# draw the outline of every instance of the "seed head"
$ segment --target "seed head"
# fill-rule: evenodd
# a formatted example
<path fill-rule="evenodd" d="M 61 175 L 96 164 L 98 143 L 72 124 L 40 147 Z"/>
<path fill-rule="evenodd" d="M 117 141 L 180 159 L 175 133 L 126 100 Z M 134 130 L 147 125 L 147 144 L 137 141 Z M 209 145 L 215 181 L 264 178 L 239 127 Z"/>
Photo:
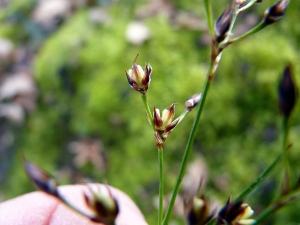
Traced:
<path fill-rule="evenodd" d="M 84 193 L 84 198 L 87 205 L 94 213 L 95 215 L 91 219 L 96 222 L 100 222 L 104 223 L 108 225 L 112 225 L 116 224 L 114 222 L 119 212 L 119 208 L 118 204 L 116 200 L 112 195 L 108 187 L 105 188 L 107 189 L 100 189 L 100 187 L 93 185 L 88 185 L 88 187 L 90 191 L 90 193 Z"/>
<path fill-rule="evenodd" d="M 30 178 L 36 185 L 39 189 L 49 194 L 57 197 L 58 196 L 57 187 L 57 182 L 51 176 L 34 164 L 27 161 L 25 161 L 25 170 Z"/>
<path fill-rule="evenodd" d="M 252 219 L 248 219 L 254 212 L 249 206 L 248 204 L 241 201 L 235 203 L 231 203 L 229 198 L 226 204 L 220 211 L 217 218 L 217 224 L 220 225 L 228 224 L 235 225 L 239 225 L 254 224 L 256 220 Z"/>
<path fill-rule="evenodd" d="M 278 95 L 279 93 L 279 108 L 281 112 L 284 116 L 288 118 L 290 115 L 295 105 L 297 96 L 297 89 L 293 76 L 292 67 L 293 66 L 289 65 L 285 67 L 281 80 L 279 84 Z"/>
<path fill-rule="evenodd" d="M 150 64 L 146 64 L 144 70 L 141 66 L 136 64 L 136 60 L 137 60 L 139 54 L 137 54 L 136 58 L 135 58 L 133 63 L 132 68 L 127 71 L 125 69 L 127 79 L 130 86 L 137 91 L 143 94 L 145 94 L 148 89 L 150 85 L 151 78 L 152 72 L 152 66 L 151 68 Z"/>
<path fill-rule="evenodd" d="M 269 25 L 280 20 L 283 17 L 287 7 L 289 3 L 289 0 L 282 0 L 276 3 L 265 11 L 263 19 L 263 22 L 266 24 L 264 25 Z"/>
<path fill-rule="evenodd" d="M 208 223 L 213 217 L 214 216 L 214 212 L 210 214 L 210 210 L 209 203 L 203 194 L 202 196 L 198 197 L 199 196 L 194 196 L 187 201 L 185 203 L 185 214 L 187 222 L 188 225 L 204 225 Z"/>
<path fill-rule="evenodd" d="M 230 8 L 226 8 L 222 15 L 219 18 L 216 22 L 215 25 L 215 38 L 218 43 L 222 42 L 228 35 L 228 33 L 231 23 L 232 23 L 233 9 L 231 6 Z"/>
<path fill-rule="evenodd" d="M 160 116 L 160 111 L 158 108 L 154 107 L 153 121 L 155 128 L 156 131 L 158 135 L 162 140 L 162 141 L 166 141 L 165 140 L 169 134 L 177 125 L 180 121 L 180 117 L 176 118 L 178 119 L 173 120 L 175 113 L 175 103 L 172 104 L 172 105 L 162 111 L 162 116 Z"/>
<path fill-rule="evenodd" d="M 191 111 L 199 102 L 201 100 L 202 94 L 203 93 L 198 93 L 200 94 L 195 94 L 188 99 L 185 103 L 185 107 L 187 111 Z"/>

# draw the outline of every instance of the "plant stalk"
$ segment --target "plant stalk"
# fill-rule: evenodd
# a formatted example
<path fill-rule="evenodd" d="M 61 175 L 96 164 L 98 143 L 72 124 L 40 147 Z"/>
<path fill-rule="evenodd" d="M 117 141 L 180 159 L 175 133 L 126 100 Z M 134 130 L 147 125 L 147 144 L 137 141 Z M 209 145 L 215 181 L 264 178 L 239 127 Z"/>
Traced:
<path fill-rule="evenodd" d="M 196 132 L 199 122 L 204 106 L 205 102 L 212 80 L 211 78 L 213 74 L 214 65 L 214 61 L 211 61 L 210 66 L 207 77 L 204 89 L 200 103 L 198 109 L 190 134 L 188 140 L 185 150 L 180 169 L 171 198 L 166 214 L 163 221 L 163 225 L 167 225 L 171 215 L 171 213 L 173 209 L 177 194 L 178 194 L 180 185 L 182 181 L 187 164 L 194 140 Z"/>
<path fill-rule="evenodd" d="M 146 112 L 150 122 L 153 129 L 154 132 L 155 130 L 155 129 L 153 121 L 153 116 L 151 112 L 148 104 L 146 92 L 145 94 L 141 94 L 141 96 Z"/>
<path fill-rule="evenodd" d="M 211 37 L 213 38 L 214 32 L 214 27 L 213 18 L 211 5 L 211 1 L 209 0 L 204 0 L 205 8 L 207 17 L 207 21 L 209 32 Z"/>
<path fill-rule="evenodd" d="M 161 148 L 158 148 L 158 152 L 159 168 L 159 209 L 158 224 L 160 225 L 162 224 L 163 216 L 163 202 L 164 178 L 164 174 L 163 157 L 163 147 L 159 147 Z"/>
<path fill-rule="evenodd" d="M 270 166 L 265 169 L 251 184 L 247 187 L 236 197 L 235 201 L 238 201 L 246 199 L 247 197 L 248 196 L 254 191 L 257 186 L 261 184 L 264 180 L 274 168 L 282 158 L 282 154 L 281 153 L 270 165 Z"/>

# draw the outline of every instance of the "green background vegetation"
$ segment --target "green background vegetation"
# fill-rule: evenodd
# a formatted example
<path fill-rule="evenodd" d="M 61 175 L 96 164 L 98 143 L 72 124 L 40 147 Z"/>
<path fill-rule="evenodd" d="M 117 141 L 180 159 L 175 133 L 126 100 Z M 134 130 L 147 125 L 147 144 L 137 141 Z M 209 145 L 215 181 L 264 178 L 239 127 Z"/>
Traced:
<path fill-rule="evenodd" d="M 126 79 L 124 69 L 129 69 L 136 54 L 140 53 L 138 62 L 143 65 L 145 61 L 153 66 L 152 82 L 148 94 L 150 107 L 156 106 L 162 110 L 176 101 L 176 116 L 183 112 L 185 100 L 193 94 L 202 91 L 208 66 L 209 47 L 197 43 L 205 33 L 185 28 L 174 28 L 168 17 L 162 14 L 143 19 L 152 34 L 151 39 L 140 46 L 134 46 L 125 39 L 126 26 L 136 18 L 134 13 L 136 8 L 146 4 L 146 1 L 118 1 L 114 3 L 99 1 L 96 5 L 103 7 L 112 19 L 111 24 L 95 24 L 90 21 L 88 16 L 91 6 L 84 6 L 73 12 L 72 16 L 62 23 L 56 31 L 41 38 L 28 25 L 36 1 L 13 1 L 0 15 L 0 37 L 11 39 L 15 45 L 30 45 L 37 50 L 32 66 L 33 73 L 39 90 L 38 105 L 37 110 L 28 116 L 23 126 L 12 126 L 16 136 L 14 148 L 8 158 L 10 165 L 5 178 L 1 183 L 0 192 L 8 199 L 36 189 L 24 172 L 19 150 L 23 150 L 28 160 L 33 161 L 52 174 L 57 175 L 66 167 L 74 168 L 73 161 L 74 155 L 68 152 L 68 142 L 86 137 L 96 137 L 102 141 L 106 150 L 108 166 L 105 171 L 96 170 L 91 163 L 76 169 L 76 173 L 94 181 L 103 182 L 106 178 L 108 183 L 124 191 L 136 202 L 145 215 L 149 224 L 156 224 L 157 219 L 156 211 L 153 205 L 153 197 L 158 194 L 158 174 L 157 153 L 151 129 L 147 121 L 139 94 L 130 88 Z M 230 195 L 235 196 L 255 178 L 281 151 L 280 123 L 281 119 L 277 106 L 277 89 L 279 78 L 286 64 L 292 62 L 299 85 L 299 71 L 300 29 L 299 16 L 300 10 L 298 2 L 292 0 L 283 20 L 245 40 L 226 49 L 210 91 L 197 133 L 191 160 L 201 154 L 204 158 L 209 169 L 209 181 L 205 191 L 210 198 L 215 197 L 224 202 Z M 195 114 L 192 111 L 170 135 L 165 145 L 166 193 L 171 192 L 179 167 L 182 155 Z M 282 167 L 280 164 L 262 186 L 249 200 L 255 211 L 260 210 L 270 201 L 270 196 L 279 192 Z M 291 153 L 295 175 L 300 174 L 298 163 L 300 159 L 300 110 L 299 103 L 292 114 L 290 139 L 294 144 Z M 300 220 L 300 202 L 279 212 L 272 217 L 271 224 L 298 224 Z M 205 14 L 203 2 L 199 0 L 177 0 L 172 3 L 176 12 L 183 11 L 194 14 L 205 21 Z M 249 10 L 260 18 L 266 8 L 275 1 L 267 0 Z M 229 2 L 225 1 L 213 1 L 214 19 L 218 17 Z M 219 177 L 227 177 L 229 184 L 221 188 L 213 181 Z M 58 180 L 62 184 L 73 183 L 72 178 L 64 177 Z M 7 23 L 8 18 L 21 16 L 22 19 Z M 67 72 L 64 78 L 58 74 L 62 69 Z M 243 24 L 243 16 L 236 23 Z M 181 224 L 183 219 L 174 217 Z"/>

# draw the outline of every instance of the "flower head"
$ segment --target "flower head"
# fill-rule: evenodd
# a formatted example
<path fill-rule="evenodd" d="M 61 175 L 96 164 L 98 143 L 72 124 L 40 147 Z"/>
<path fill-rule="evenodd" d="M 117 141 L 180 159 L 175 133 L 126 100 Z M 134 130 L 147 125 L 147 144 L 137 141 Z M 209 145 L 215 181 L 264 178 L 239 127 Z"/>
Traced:
<path fill-rule="evenodd" d="M 208 223 L 213 217 L 214 216 L 214 212 L 210 213 L 210 209 L 208 201 L 204 195 L 203 195 L 199 197 L 198 196 L 194 196 L 187 201 L 185 203 L 185 214 L 187 222 L 190 225 L 204 225 Z"/>
<path fill-rule="evenodd" d="M 191 111 L 199 102 L 201 100 L 202 94 L 203 93 L 198 93 L 200 94 L 195 94 L 188 99 L 185 103 L 185 107 L 187 111 Z"/>
<path fill-rule="evenodd" d="M 276 3 L 272 6 L 267 9 L 264 14 L 263 21 L 266 25 L 269 25 L 280 20 L 283 16 L 289 3 L 289 0 L 280 0 L 280 1 Z"/>
<path fill-rule="evenodd" d="M 173 121 L 174 116 L 175 112 L 175 103 L 174 103 L 169 107 L 167 108 L 162 111 L 162 115 L 160 115 L 160 111 L 158 108 L 154 107 L 154 110 L 153 121 L 155 129 L 158 134 L 162 139 L 164 141 L 172 130 L 175 128 L 180 121 L 181 117 L 179 117 Z"/>
<path fill-rule="evenodd" d="M 152 66 L 151 68 L 150 64 L 146 64 L 144 69 L 139 65 L 136 64 L 136 60 L 137 60 L 139 54 L 137 54 L 136 58 L 135 58 L 133 63 L 132 68 L 127 71 L 125 69 L 127 79 L 130 86 L 137 91 L 143 94 L 145 94 L 148 89 L 148 88 L 150 85 L 151 78 L 152 72 Z"/>
<path fill-rule="evenodd" d="M 25 164 L 24 164 L 26 172 L 30 178 L 36 185 L 39 189 L 49 194 L 57 197 L 58 196 L 57 187 L 57 183 L 53 177 L 52 177 L 40 168 L 31 162 L 25 161 Z"/>
<path fill-rule="evenodd" d="M 248 204 L 241 201 L 235 203 L 231 203 L 229 198 L 226 204 L 220 211 L 217 218 L 217 224 L 220 225 L 228 224 L 233 225 L 239 225 L 254 224 L 256 220 L 252 219 L 248 218 L 253 215 L 254 211 L 252 210 Z"/>
<path fill-rule="evenodd" d="M 119 207 L 117 201 L 113 197 L 108 187 L 105 188 L 107 189 L 102 189 L 101 190 L 99 186 L 92 185 L 88 185 L 88 187 L 91 193 L 84 193 L 84 198 L 87 205 L 94 213 L 94 217 L 90 218 L 94 221 L 104 223 L 108 225 L 113 225 L 117 215 L 118 215 L 119 211 Z"/>
<path fill-rule="evenodd" d="M 223 13 L 218 19 L 215 24 L 215 38 L 218 43 L 222 42 L 228 35 L 228 33 L 230 26 L 232 22 L 232 18 L 233 14 L 234 11 L 232 7 L 225 9 L 225 11 Z"/>

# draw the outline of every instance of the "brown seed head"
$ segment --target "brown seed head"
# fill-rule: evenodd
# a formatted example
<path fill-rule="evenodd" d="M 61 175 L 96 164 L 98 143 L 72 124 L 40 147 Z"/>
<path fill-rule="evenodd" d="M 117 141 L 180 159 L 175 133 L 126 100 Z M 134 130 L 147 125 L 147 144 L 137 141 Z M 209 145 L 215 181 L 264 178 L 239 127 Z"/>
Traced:
<path fill-rule="evenodd" d="M 222 15 L 219 18 L 216 22 L 215 25 L 215 38 L 218 43 L 222 42 L 226 37 L 227 37 L 230 26 L 232 22 L 233 10 L 233 9 L 231 6 L 230 8 L 226 8 Z"/>
<path fill-rule="evenodd" d="M 208 223 L 213 217 L 214 216 L 214 212 L 210 214 L 209 202 L 207 200 L 203 194 L 202 196 L 198 197 L 199 196 L 194 196 L 186 201 L 184 203 L 185 211 L 185 215 L 187 222 L 188 225 L 204 225 Z"/>
<path fill-rule="evenodd" d="M 26 161 L 24 167 L 25 165 L 25 170 L 28 175 L 30 178 L 36 185 L 39 189 L 49 194 L 57 197 L 58 196 L 57 189 L 57 184 L 55 180 L 51 176 L 34 164 L 27 161 Z"/>
<path fill-rule="evenodd" d="M 146 64 L 144 69 L 139 65 L 136 64 L 136 60 L 137 60 L 139 54 L 137 54 L 136 58 L 135 58 L 133 63 L 132 68 L 127 71 L 125 69 L 127 79 L 130 86 L 137 91 L 143 94 L 145 94 L 148 89 L 149 88 L 152 74 L 152 66 L 151 68 L 150 64 Z"/>
<path fill-rule="evenodd" d="M 289 0 L 282 0 L 276 3 L 265 11 L 263 19 L 263 21 L 265 25 L 269 25 L 280 20 L 283 17 L 287 7 L 289 3 Z"/>
<path fill-rule="evenodd" d="M 101 189 L 97 186 L 88 185 L 88 187 L 90 191 L 90 193 L 84 193 L 84 198 L 87 205 L 94 213 L 94 217 L 90 218 L 92 220 L 96 222 L 99 222 L 104 223 L 108 225 L 112 225 L 116 224 L 114 222 L 119 212 L 119 208 L 118 204 L 116 200 L 112 195 L 108 187 L 107 186 L 105 190 Z"/>
<path fill-rule="evenodd" d="M 185 103 L 185 107 L 187 111 L 191 111 L 200 101 L 202 96 L 202 93 L 198 93 L 200 94 L 195 94 L 188 99 Z"/>
<path fill-rule="evenodd" d="M 234 225 L 253 224 L 255 221 L 252 219 L 247 219 L 253 214 L 253 210 L 248 206 L 249 205 L 240 201 L 232 204 L 229 198 L 226 204 L 220 211 L 217 218 L 217 225 L 221 225 L 228 224 Z"/>

